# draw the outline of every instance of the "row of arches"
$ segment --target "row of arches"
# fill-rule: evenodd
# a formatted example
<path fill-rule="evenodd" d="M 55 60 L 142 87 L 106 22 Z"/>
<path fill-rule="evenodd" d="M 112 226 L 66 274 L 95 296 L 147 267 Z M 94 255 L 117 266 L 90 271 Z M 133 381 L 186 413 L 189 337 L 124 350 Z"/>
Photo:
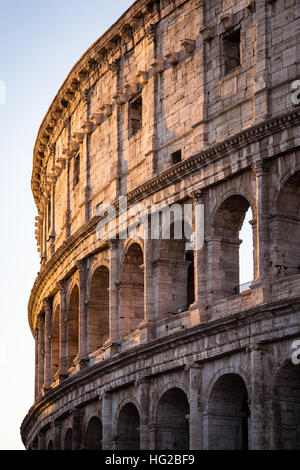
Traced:
<path fill-rule="evenodd" d="M 204 440 L 204 448 L 218 450 L 246 450 L 251 448 L 251 426 L 253 422 L 250 399 L 251 395 L 243 378 L 236 373 L 226 373 L 218 378 L 212 387 L 208 399 L 208 404 L 202 415 L 202 426 L 207 436 Z M 300 367 L 288 362 L 280 371 L 276 383 L 273 400 L 273 418 L 276 437 L 272 444 L 267 439 L 266 448 L 273 446 L 278 449 L 300 449 Z M 186 392 L 178 386 L 173 386 L 165 391 L 159 399 L 151 430 L 154 434 L 153 446 L 154 450 L 186 450 L 190 448 L 190 408 L 189 399 Z M 129 400 L 118 410 L 114 420 L 114 432 L 112 448 L 118 450 L 139 450 L 141 446 L 141 423 L 145 424 L 145 417 L 141 415 L 140 405 L 133 401 Z M 89 450 L 102 450 L 103 424 L 99 416 L 91 416 L 82 437 L 81 448 Z M 72 450 L 72 428 L 67 428 L 62 439 L 62 449 L 67 450 Z M 53 439 L 45 445 L 48 450 L 53 450 Z"/>

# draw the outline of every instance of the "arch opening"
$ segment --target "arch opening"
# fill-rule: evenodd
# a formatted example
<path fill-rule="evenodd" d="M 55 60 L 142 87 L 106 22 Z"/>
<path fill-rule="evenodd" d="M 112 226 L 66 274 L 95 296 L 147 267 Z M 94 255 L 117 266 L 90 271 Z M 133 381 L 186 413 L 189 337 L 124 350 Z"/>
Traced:
<path fill-rule="evenodd" d="M 102 450 L 102 438 L 103 440 L 102 431 L 102 424 L 100 419 L 96 417 L 94 417 L 90 419 L 86 432 L 85 437 L 85 442 L 84 440 L 86 450 Z"/>
<path fill-rule="evenodd" d="M 59 371 L 59 355 L 60 333 L 60 306 L 57 306 L 52 319 L 52 332 L 51 349 L 51 353 L 52 375 L 52 380 L 56 380 L 55 379 Z"/>
<path fill-rule="evenodd" d="M 272 228 L 271 233 L 273 237 L 271 260 L 273 272 L 275 277 L 283 277 L 300 274 L 300 171 L 298 171 L 290 177 L 281 190 L 277 202 L 276 213 L 274 219 L 271 223 Z"/>
<path fill-rule="evenodd" d="M 189 403 L 186 395 L 180 388 L 172 388 L 165 393 L 160 400 L 158 405 L 156 422 L 157 426 L 155 435 L 156 447 L 157 450 L 189 450 L 189 422 L 188 418 L 189 412 Z"/>
<path fill-rule="evenodd" d="M 70 427 L 67 432 L 65 437 L 64 444 L 64 450 L 68 451 L 72 450 L 72 430 Z"/>
<path fill-rule="evenodd" d="M 296 365 L 289 363 L 280 370 L 277 386 L 279 410 L 277 417 L 279 419 L 277 433 L 279 436 L 279 440 L 277 448 L 287 450 L 300 450 L 300 365 Z"/>
<path fill-rule="evenodd" d="M 238 374 L 227 374 L 218 379 L 213 388 L 209 398 L 208 415 L 208 429 L 209 449 L 216 450 L 248 450 L 248 422 L 250 415 L 250 411 L 248 405 L 248 396 L 247 389 L 243 380 Z"/>
<path fill-rule="evenodd" d="M 47 449 L 49 451 L 53 451 L 54 449 L 53 441 L 51 439 L 48 444 Z"/>
<path fill-rule="evenodd" d="M 69 303 L 68 314 L 68 328 L 67 326 L 68 334 L 68 367 L 71 367 L 78 353 L 78 333 L 79 311 L 79 291 L 78 286 L 74 286 L 71 295 Z"/>
<path fill-rule="evenodd" d="M 89 298 L 89 307 L 88 311 L 89 321 L 89 353 L 96 351 L 102 347 L 109 337 L 109 272 L 108 268 L 104 266 L 100 266 L 94 273 L 91 280 Z"/>
<path fill-rule="evenodd" d="M 140 420 L 139 413 L 135 405 L 131 403 L 127 403 L 122 409 L 119 415 L 117 425 L 116 448 L 119 450 L 140 450 Z"/>
<path fill-rule="evenodd" d="M 123 337 L 133 332 L 144 319 L 144 258 L 142 249 L 138 243 L 133 243 L 129 248 L 125 256 L 122 269 L 121 300 L 121 334 Z"/>
<path fill-rule="evenodd" d="M 159 313 L 163 316 L 185 312 L 189 309 L 190 305 L 194 303 L 195 299 L 194 252 L 189 244 L 193 237 L 193 232 L 189 224 L 180 220 L 171 223 L 170 227 L 167 225 L 162 228 L 162 234 L 160 242 L 159 277 L 159 284 L 161 289 L 162 295 L 159 301 Z"/>
<path fill-rule="evenodd" d="M 234 195 L 227 198 L 220 206 L 215 215 L 213 222 L 213 235 L 211 259 L 211 271 L 213 278 L 213 284 L 214 300 L 219 300 L 225 297 L 230 297 L 239 293 L 248 288 L 255 277 L 256 267 L 256 243 L 253 234 L 253 229 L 249 228 L 249 223 L 254 227 L 252 220 L 253 216 L 252 209 L 247 199 L 240 195 Z M 243 285 L 244 280 L 249 277 L 248 282 Z M 251 271 L 248 269 L 251 265 Z"/>

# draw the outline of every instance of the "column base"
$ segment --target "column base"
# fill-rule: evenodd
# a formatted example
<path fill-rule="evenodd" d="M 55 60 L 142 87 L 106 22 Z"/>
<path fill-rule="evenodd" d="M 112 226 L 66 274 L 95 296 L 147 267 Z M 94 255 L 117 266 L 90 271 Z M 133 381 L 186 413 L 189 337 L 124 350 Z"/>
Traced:
<path fill-rule="evenodd" d="M 197 301 L 193 303 L 195 304 L 190 305 L 189 309 L 190 313 L 190 324 L 191 326 L 195 326 L 201 323 L 204 323 L 208 321 L 208 312 L 206 306 L 203 302 Z"/>
<path fill-rule="evenodd" d="M 102 348 L 104 350 L 106 359 L 111 357 L 119 353 L 120 343 L 118 342 L 114 342 L 110 340 L 107 340 L 104 344 Z"/>
<path fill-rule="evenodd" d="M 89 358 L 87 357 L 83 357 L 85 358 L 76 358 L 73 362 L 73 366 L 80 371 L 86 369 L 87 365 L 89 361 Z"/>

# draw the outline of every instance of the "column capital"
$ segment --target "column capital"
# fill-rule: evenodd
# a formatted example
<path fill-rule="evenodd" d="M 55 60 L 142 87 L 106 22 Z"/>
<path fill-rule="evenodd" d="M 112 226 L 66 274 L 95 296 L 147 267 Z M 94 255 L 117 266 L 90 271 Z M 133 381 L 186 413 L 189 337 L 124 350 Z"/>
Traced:
<path fill-rule="evenodd" d="M 68 283 L 67 279 L 63 279 L 57 282 L 57 286 L 61 292 L 64 291 L 66 291 L 67 287 L 67 283 Z"/>
<path fill-rule="evenodd" d="M 192 194 L 193 202 L 197 204 L 200 203 L 204 203 L 206 198 L 207 190 L 203 189 L 197 189 L 192 192 Z"/>
<path fill-rule="evenodd" d="M 261 176 L 265 174 L 269 171 L 269 167 L 268 163 L 264 160 L 259 160 L 255 162 L 254 163 L 252 167 L 254 172 L 257 177 Z"/>
<path fill-rule="evenodd" d="M 112 239 L 107 242 L 107 247 L 108 245 L 109 250 L 114 250 L 112 249 L 118 248 L 119 243 L 119 239 L 118 238 L 116 239 Z"/>
<path fill-rule="evenodd" d="M 42 302 L 43 302 L 43 304 L 46 310 L 47 310 L 51 309 L 51 305 L 52 299 L 51 297 L 45 297 Z"/>
<path fill-rule="evenodd" d="M 86 271 L 87 263 L 87 259 L 85 258 L 82 259 L 76 262 L 77 269 L 78 269 L 80 273 L 82 273 Z"/>

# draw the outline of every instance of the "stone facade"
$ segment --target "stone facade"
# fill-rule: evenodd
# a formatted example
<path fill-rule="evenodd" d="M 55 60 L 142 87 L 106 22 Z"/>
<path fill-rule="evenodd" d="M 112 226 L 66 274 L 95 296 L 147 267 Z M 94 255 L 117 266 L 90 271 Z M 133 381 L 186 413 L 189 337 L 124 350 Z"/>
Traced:
<path fill-rule="evenodd" d="M 36 236 L 42 267 L 33 287 L 29 303 L 29 322 L 36 344 L 35 403 L 22 423 L 21 434 L 26 449 L 300 449 L 300 366 L 292 362 L 293 342 L 300 337 L 300 109 L 292 100 L 292 83 L 299 78 L 299 7 L 297 0 L 139 0 L 83 55 L 65 80 L 41 125 L 34 150 L 32 188 L 38 210 Z M 186 251 L 186 240 L 164 239 L 160 225 L 157 237 L 147 237 L 146 222 L 132 216 L 130 223 L 138 228 L 126 237 L 98 238 L 99 223 L 108 221 L 107 204 L 115 209 L 119 223 L 123 215 L 121 203 L 126 195 L 129 210 L 139 204 L 147 208 L 191 204 L 192 210 L 188 226 L 195 234 L 201 205 L 204 210 L 204 242 L 202 248 Z M 252 211 L 253 247 L 253 280 L 246 290 L 239 288 L 239 233 L 249 207 Z"/>

